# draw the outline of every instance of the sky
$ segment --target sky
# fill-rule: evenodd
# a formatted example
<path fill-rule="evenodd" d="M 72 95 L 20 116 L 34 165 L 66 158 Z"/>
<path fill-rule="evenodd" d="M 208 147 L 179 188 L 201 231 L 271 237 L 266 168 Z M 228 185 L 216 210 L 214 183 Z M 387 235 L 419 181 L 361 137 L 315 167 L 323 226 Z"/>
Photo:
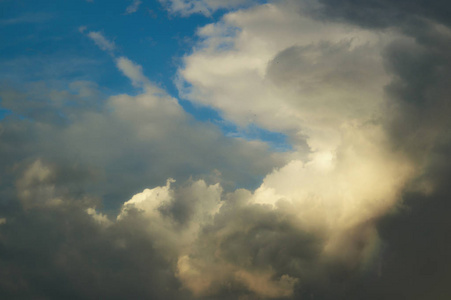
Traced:
<path fill-rule="evenodd" d="M 270 299 L 451 299 L 451 258 L 451 188 L 451 130 L 451 88 L 451 5 L 444 1 L 336 0 L 89 0 L 55 1 L 0 0 L 0 259 L 0 298 L 10 299 Z"/>

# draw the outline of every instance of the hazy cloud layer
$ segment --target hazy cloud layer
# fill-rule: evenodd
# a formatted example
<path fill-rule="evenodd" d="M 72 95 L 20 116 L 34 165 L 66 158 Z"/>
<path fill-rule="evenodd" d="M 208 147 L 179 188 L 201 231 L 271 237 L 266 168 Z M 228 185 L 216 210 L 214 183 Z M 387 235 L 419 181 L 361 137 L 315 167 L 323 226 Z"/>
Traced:
<path fill-rule="evenodd" d="M 449 216 L 451 190 L 448 186 L 451 173 L 449 158 L 451 146 L 450 120 L 451 38 L 447 4 L 436 0 L 427 5 L 422 1 L 285 1 L 263 4 L 225 14 L 221 20 L 198 29 L 201 40 L 185 58 L 176 78 L 182 96 L 197 104 L 210 106 L 221 112 L 226 119 L 244 128 L 251 125 L 286 134 L 294 150 L 286 153 L 271 153 L 265 143 L 225 137 L 214 125 L 194 120 L 174 99 L 147 79 L 140 65 L 125 57 L 114 57 L 115 45 L 98 32 L 87 34 L 102 49 L 112 55 L 118 69 L 131 81 L 138 94 L 104 96 L 94 82 L 73 82 L 65 89 L 54 89 L 40 82 L 21 90 L 5 85 L 1 89 L 2 106 L 12 111 L 0 124 L 1 184 L 0 243 L 0 294 L 7 298 L 216 299 L 448 299 L 451 262 L 448 255 L 451 248 Z M 217 9 L 236 7 L 239 2 L 170 1 L 169 9 L 185 15 L 198 11 L 208 15 Z"/>

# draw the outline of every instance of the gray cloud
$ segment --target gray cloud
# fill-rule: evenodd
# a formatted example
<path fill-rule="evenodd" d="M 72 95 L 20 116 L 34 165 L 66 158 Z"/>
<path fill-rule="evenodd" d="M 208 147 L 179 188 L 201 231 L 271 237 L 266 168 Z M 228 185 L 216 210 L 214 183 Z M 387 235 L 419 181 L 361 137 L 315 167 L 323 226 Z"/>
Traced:
<path fill-rule="evenodd" d="M 384 48 L 382 55 L 387 73 L 392 77 L 390 82 L 386 85 L 385 90 L 388 100 L 386 104 L 386 113 L 388 117 L 386 121 L 387 131 L 392 137 L 394 145 L 413 155 L 418 159 L 425 158 L 429 150 L 433 150 L 435 144 L 448 139 L 447 129 L 450 125 L 448 116 L 450 111 L 448 103 L 449 88 L 447 83 L 450 77 L 451 59 L 449 53 L 451 46 L 451 34 L 449 14 L 451 7 L 446 1 L 387 1 L 383 0 L 365 1 L 344 0 L 340 1 L 330 0 L 321 0 L 315 11 L 320 14 L 325 20 L 340 21 L 374 29 L 382 33 L 387 29 L 397 31 L 403 34 L 394 39 Z"/>
<path fill-rule="evenodd" d="M 143 224 L 139 214 L 106 228 L 100 227 L 83 209 L 77 199 L 68 202 L 62 197 L 63 202 L 55 206 L 41 206 L 22 211 L 16 211 L 12 216 L 6 216 L 7 221 L 0 229 L 0 263 L 2 267 L 0 273 L 0 293 L 3 297 L 12 299 L 27 298 L 55 299 L 59 298 L 76 299 L 90 299 L 100 297 L 107 297 L 113 299 L 121 299 L 129 297 L 160 299 L 189 299 L 189 296 L 180 291 L 180 284 L 170 271 L 170 263 L 165 261 L 154 249 L 153 242 L 143 230 Z"/>
<path fill-rule="evenodd" d="M 449 116 L 451 112 L 449 104 L 451 69 L 450 58 L 451 36 L 449 12 L 451 6 L 445 1 L 320 1 L 324 5 L 320 11 L 325 19 L 340 20 L 379 30 L 389 28 L 402 32 L 404 36 L 393 40 L 383 51 L 385 69 L 393 77 L 385 89 L 387 99 L 385 127 L 394 150 L 402 152 L 422 168 L 420 176 L 411 182 L 403 196 L 404 202 L 400 210 L 381 219 L 378 226 L 380 234 L 385 246 L 376 274 L 353 281 L 353 289 L 345 299 L 359 299 L 363 296 L 368 299 L 433 299 L 446 299 L 450 297 L 451 291 L 445 284 L 450 278 L 449 270 L 451 263 L 447 254 L 451 244 L 448 218 L 445 212 L 449 210 L 450 203 L 449 199 L 450 191 L 448 186 L 450 167 L 449 163 L 450 135 L 449 129 L 451 125 Z M 335 299 L 332 295 L 324 299 Z"/>
<path fill-rule="evenodd" d="M 381 0 L 362 1 L 356 0 L 318 0 L 322 6 L 316 6 L 316 12 L 325 19 L 330 20 L 332 19 L 355 23 L 373 28 L 381 28 L 395 26 L 415 26 L 415 22 L 421 22 L 422 18 L 432 19 L 441 23 L 449 24 L 449 17 L 451 6 L 445 1 L 438 0 L 428 1 L 416 0 L 412 1 L 404 0 L 397 1 Z"/>

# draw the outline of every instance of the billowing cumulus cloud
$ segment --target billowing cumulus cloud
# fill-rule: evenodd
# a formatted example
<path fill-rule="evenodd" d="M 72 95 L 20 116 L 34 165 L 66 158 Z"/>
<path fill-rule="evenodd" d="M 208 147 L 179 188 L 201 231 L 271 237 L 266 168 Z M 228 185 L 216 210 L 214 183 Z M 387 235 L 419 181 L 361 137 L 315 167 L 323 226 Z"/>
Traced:
<path fill-rule="evenodd" d="M 414 35 L 409 30 L 416 29 L 397 19 L 391 20 L 387 30 L 381 32 L 376 24 L 367 24 L 346 15 L 352 9 L 359 10 L 359 3 L 352 7 L 349 3 L 337 10 L 324 3 L 293 2 L 288 1 L 227 14 L 220 23 L 209 25 L 198 31 L 203 41 L 195 51 L 185 58 L 185 66 L 180 69 L 180 85 L 186 96 L 193 101 L 214 106 L 223 111 L 226 117 L 243 126 L 257 124 L 267 129 L 285 132 L 295 145 L 305 140 L 311 151 L 308 161 L 295 160 L 268 175 L 252 197 L 256 203 L 272 205 L 276 210 L 281 203 L 288 203 L 296 214 L 301 227 L 319 229 L 327 238 L 323 241 L 322 256 L 347 264 L 360 262 L 362 267 L 378 247 L 377 220 L 397 206 L 408 183 L 423 171 L 433 146 L 446 135 L 448 109 L 444 107 L 447 93 L 439 81 L 450 76 L 435 72 L 447 72 L 447 57 L 440 53 L 447 50 L 448 29 L 434 20 L 424 20 Z M 433 183 L 422 176 L 420 181 L 408 186 L 419 192 L 431 192 Z M 378 13 L 367 6 L 368 13 Z M 343 12 L 340 18 L 336 16 L 342 8 Z M 411 15 L 412 21 L 420 17 Z"/>
<path fill-rule="evenodd" d="M 212 124 L 195 120 L 177 101 L 147 78 L 141 65 L 124 56 L 114 56 L 115 45 L 96 31 L 87 34 L 100 48 L 111 54 L 118 70 L 130 80 L 137 93 L 105 96 L 94 82 L 75 81 L 63 90 L 40 83 L 21 89 L 4 85 L 1 90 L 2 106 L 13 113 L 1 122 L 2 183 L 0 225 L 0 294 L 10 298 L 36 298 L 245 299 L 448 299 L 450 274 L 449 189 L 450 112 L 449 95 L 451 31 L 446 17 L 447 5 L 435 0 L 427 7 L 420 1 L 331 1 L 289 0 L 260 4 L 226 13 L 220 21 L 198 28 L 199 42 L 184 58 L 175 78 L 182 98 L 218 110 L 225 120 L 245 129 L 252 126 L 285 134 L 294 149 L 283 153 L 272 152 L 264 142 L 228 137 Z M 220 8 L 237 8 L 245 2 L 169 1 L 169 10 L 186 15 L 199 11 L 208 15 Z"/>

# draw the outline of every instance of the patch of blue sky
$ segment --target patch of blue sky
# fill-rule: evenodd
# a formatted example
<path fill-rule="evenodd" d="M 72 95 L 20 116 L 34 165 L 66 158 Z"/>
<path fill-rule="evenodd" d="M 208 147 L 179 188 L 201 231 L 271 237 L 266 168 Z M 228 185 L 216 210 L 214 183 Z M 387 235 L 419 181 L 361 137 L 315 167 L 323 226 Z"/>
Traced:
<path fill-rule="evenodd" d="M 2 120 L 7 116 L 12 114 L 12 111 L 8 109 L 5 109 L 0 107 L 0 120 Z"/>
<path fill-rule="evenodd" d="M 289 141 L 287 135 L 283 133 L 270 131 L 260 127 L 255 124 L 251 124 L 246 127 L 241 127 L 232 122 L 225 120 L 218 111 L 210 107 L 195 105 L 188 101 L 179 101 L 185 110 L 196 117 L 196 119 L 205 122 L 209 122 L 218 126 L 225 135 L 230 137 L 241 138 L 249 141 L 258 140 L 267 143 L 272 151 L 283 152 L 293 151 L 293 147 Z"/>
<path fill-rule="evenodd" d="M 233 137 L 242 138 L 249 141 L 255 140 L 259 140 L 267 143 L 272 151 L 281 152 L 288 152 L 294 150 L 286 134 L 267 130 L 260 127 L 255 124 L 251 124 L 245 128 L 237 126 L 235 123 L 225 120 L 218 111 L 210 107 L 194 104 L 187 100 L 179 100 L 180 105 L 189 113 L 194 116 L 198 120 L 204 122 L 209 122 L 218 126 L 226 136 Z"/>
<path fill-rule="evenodd" d="M 246 127 L 239 127 L 234 124 L 230 122 L 220 122 L 220 128 L 224 131 L 227 136 L 242 138 L 250 141 L 255 140 L 262 141 L 268 144 L 271 150 L 277 152 L 288 152 L 294 150 L 288 139 L 288 135 L 278 132 L 270 131 L 260 127 L 255 124 L 251 124 Z"/>

